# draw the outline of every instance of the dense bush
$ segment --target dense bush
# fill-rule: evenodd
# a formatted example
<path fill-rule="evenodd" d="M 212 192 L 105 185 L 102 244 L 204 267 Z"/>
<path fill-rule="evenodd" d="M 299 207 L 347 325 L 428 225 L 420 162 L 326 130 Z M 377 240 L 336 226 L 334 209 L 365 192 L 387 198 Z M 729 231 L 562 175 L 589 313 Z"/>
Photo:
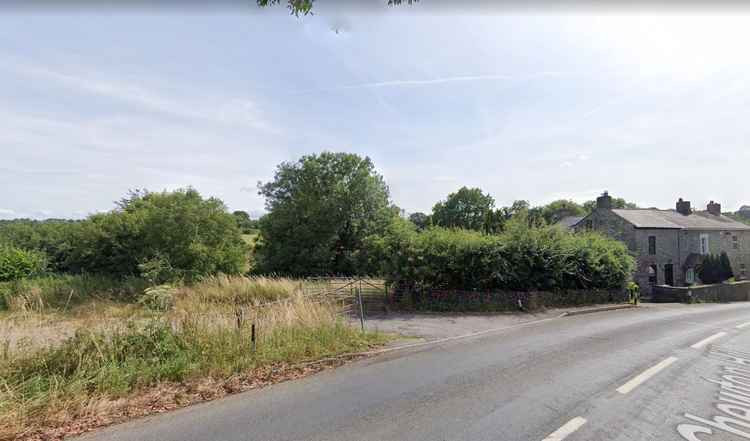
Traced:
<path fill-rule="evenodd" d="M 733 271 L 728 256 L 724 251 L 719 255 L 708 255 L 704 257 L 702 263 L 697 267 L 699 277 L 703 283 L 712 284 L 721 283 L 734 277 Z"/>
<path fill-rule="evenodd" d="M 625 287 L 634 267 L 634 260 L 623 244 L 594 233 L 573 234 L 553 228 L 532 228 L 522 219 L 508 223 L 505 231 L 497 235 L 487 235 L 472 231 L 431 228 L 421 233 L 401 221 L 393 223 L 388 235 L 370 240 L 375 251 L 371 258 L 382 261 L 384 274 L 391 282 L 416 288 L 478 290 L 551 291 L 571 289 L 619 289 Z"/>
<path fill-rule="evenodd" d="M 69 265 L 72 271 L 100 273 L 118 276 L 143 276 L 157 283 L 179 279 L 191 280 L 216 273 L 237 274 L 247 270 L 248 250 L 236 221 L 220 200 L 213 198 L 205 199 L 193 188 L 162 193 L 135 192 L 118 204 L 118 208 L 110 212 L 91 216 L 75 232 L 75 245 L 70 254 Z"/>
<path fill-rule="evenodd" d="M 156 283 L 180 279 L 189 280 L 219 273 L 237 274 L 249 271 L 249 248 L 243 240 L 236 218 L 228 212 L 223 202 L 214 198 L 205 199 L 194 189 L 183 189 L 172 192 L 153 193 L 142 191 L 133 192 L 119 202 L 116 209 L 106 213 L 95 214 L 82 221 L 42 221 L 20 220 L 1 223 L 0 228 L 0 241 L 22 248 L 41 251 L 48 256 L 51 271 L 65 273 L 97 273 L 116 277 L 142 276 Z"/>
<path fill-rule="evenodd" d="M 43 252 L 47 256 L 48 270 L 55 272 L 66 272 L 70 270 L 70 255 L 76 244 L 76 232 L 83 227 L 83 223 L 79 221 L 73 221 L 52 219 L 41 221 L 25 219 L 0 222 L 0 243 L 4 242 L 19 248 Z"/>
<path fill-rule="evenodd" d="M 13 246 L 0 244 L 0 282 L 19 280 L 35 276 L 44 272 L 46 265 L 46 261 L 45 256 L 41 253 L 36 251 L 24 250 Z"/>

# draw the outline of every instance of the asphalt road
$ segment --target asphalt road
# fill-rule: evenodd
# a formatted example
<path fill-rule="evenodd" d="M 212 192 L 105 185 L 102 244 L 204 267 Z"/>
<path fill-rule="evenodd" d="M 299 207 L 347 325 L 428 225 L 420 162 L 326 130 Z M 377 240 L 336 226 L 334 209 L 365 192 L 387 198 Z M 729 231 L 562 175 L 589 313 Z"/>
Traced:
<path fill-rule="evenodd" d="M 431 440 L 555 441 L 736 440 L 750 439 L 750 405 L 742 402 L 742 379 L 750 396 L 750 323 L 750 304 L 720 305 L 668 305 L 542 320 L 476 336 L 395 351 L 306 378 L 105 429 L 79 439 L 123 441 L 292 440 Z M 722 418 L 736 418 L 723 428 L 716 428 Z M 743 366 L 748 379 L 741 378 Z"/>

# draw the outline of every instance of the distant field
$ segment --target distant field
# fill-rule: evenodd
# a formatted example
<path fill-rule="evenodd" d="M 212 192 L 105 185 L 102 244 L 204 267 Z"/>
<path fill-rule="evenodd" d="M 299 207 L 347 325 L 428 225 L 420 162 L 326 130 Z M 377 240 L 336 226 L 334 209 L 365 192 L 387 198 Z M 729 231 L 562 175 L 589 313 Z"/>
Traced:
<path fill-rule="evenodd" d="M 259 231 L 256 230 L 249 234 L 243 234 L 242 237 L 244 241 L 250 245 L 254 245 L 259 235 Z"/>

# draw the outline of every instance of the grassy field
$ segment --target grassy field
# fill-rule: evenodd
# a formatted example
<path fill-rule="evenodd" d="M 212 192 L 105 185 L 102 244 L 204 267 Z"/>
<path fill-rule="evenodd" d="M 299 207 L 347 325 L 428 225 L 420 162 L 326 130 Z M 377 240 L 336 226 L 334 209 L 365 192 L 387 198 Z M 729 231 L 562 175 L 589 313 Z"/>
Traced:
<path fill-rule="evenodd" d="M 255 242 L 256 242 L 259 235 L 259 231 L 251 234 L 243 234 L 242 237 L 244 241 L 248 244 L 252 246 L 254 246 Z"/>
<path fill-rule="evenodd" d="M 68 433 L 76 433 L 86 428 L 217 397 L 236 391 L 304 374 L 305 368 L 294 368 L 300 364 L 347 353 L 362 351 L 384 343 L 387 338 L 383 334 L 361 332 L 347 325 L 338 312 L 340 307 L 332 302 L 306 296 L 304 282 L 284 279 L 233 277 L 215 277 L 191 286 L 165 286 L 146 288 L 142 281 L 115 282 L 83 276 L 55 277 L 28 282 L 0 285 L 0 397 L 0 439 L 58 439 Z M 258 336 L 256 350 L 251 347 L 251 324 L 255 324 Z"/>

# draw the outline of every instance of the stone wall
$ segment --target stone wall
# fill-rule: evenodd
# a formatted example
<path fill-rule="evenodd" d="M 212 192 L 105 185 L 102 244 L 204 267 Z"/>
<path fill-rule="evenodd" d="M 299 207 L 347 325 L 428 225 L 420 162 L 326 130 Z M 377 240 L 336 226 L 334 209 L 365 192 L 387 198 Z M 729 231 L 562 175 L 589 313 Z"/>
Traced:
<path fill-rule="evenodd" d="M 532 291 L 528 292 L 514 291 L 491 291 L 435 290 L 427 290 L 416 292 L 394 292 L 390 299 L 389 304 L 396 308 L 400 307 L 431 311 L 516 311 L 521 310 L 532 311 L 546 308 L 613 303 L 623 303 L 629 300 L 628 294 L 623 290 L 569 290 L 553 292 L 545 291 Z"/>
<path fill-rule="evenodd" d="M 750 281 L 743 281 L 739 282 L 686 287 L 658 286 L 653 288 L 652 299 L 653 302 L 676 302 L 689 303 L 697 301 L 704 302 L 725 302 L 750 301 Z"/>

